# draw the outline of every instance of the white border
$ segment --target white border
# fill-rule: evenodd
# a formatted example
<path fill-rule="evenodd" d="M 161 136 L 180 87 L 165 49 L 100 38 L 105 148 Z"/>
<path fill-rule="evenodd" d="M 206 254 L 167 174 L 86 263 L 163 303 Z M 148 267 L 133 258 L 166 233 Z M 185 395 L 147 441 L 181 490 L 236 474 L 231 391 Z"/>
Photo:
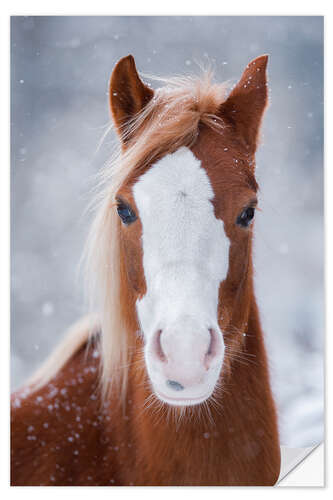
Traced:
<path fill-rule="evenodd" d="M 1 132 L 0 205 L 1 220 L 0 291 L 1 314 L 0 314 L 2 342 L 0 365 L 1 369 L 1 442 L 1 455 L 0 470 L 3 495 L 15 496 L 20 495 L 37 497 L 46 493 L 44 488 L 8 488 L 9 470 L 8 452 L 9 442 L 8 426 L 9 348 L 9 128 L 9 15 L 192 15 L 325 15 L 325 34 L 326 54 L 330 56 L 325 58 L 326 70 L 325 89 L 333 89 L 330 67 L 328 63 L 332 56 L 330 49 L 332 34 L 329 8 L 332 2 L 323 0 L 313 2 L 281 0 L 277 3 L 257 0 L 232 2 L 211 1 L 207 0 L 203 2 L 170 0 L 166 2 L 150 1 L 122 1 L 117 3 L 108 1 L 81 2 L 58 0 L 56 4 L 39 0 L 27 2 L 13 0 L 9 3 L 2 2 L 1 8 L 0 27 L 1 45 Z M 120 488 L 114 489 L 98 488 L 98 495 L 128 496 L 132 494 L 148 496 L 157 494 L 161 497 L 190 494 L 192 497 L 204 495 L 239 495 L 241 488 L 224 489 L 210 488 L 204 492 L 202 488 L 159 488 L 157 493 L 156 488 Z M 330 306 L 332 269 L 329 257 L 333 255 L 331 218 L 332 214 L 332 172 L 333 164 L 330 160 L 330 141 L 326 141 L 325 199 L 326 225 L 326 253 L 327 305 Z M 299 493 L 303 498 L 314 493 L 312 488 L 289 489 L 283 488 L 268 489 L 262 488 L 248 488 L 244 494 L 250 498 L 256 498 L 283 491 L 284 496 L 289 495 L 294 499 Z M 49 488 L 46 495 L 56 496 L 62 495 L 72 498 L 77 496 L 90 498 L 92 491 L 88 488 L 63 488 L 59 491 L 55 488 Z M 326 139 L 330 137 L 328 126 L 329 104 L 329 92 L 325 92 L 326 125 L 325 130 Z M 306 471 L 300 475 L 300 484 L 306 484 L 307 475 Z M 327 306 L 327 332 L 332 334 L 330 326 L 330 316 Z M 318 493 L 327 495 L 329 487 Z M 329 404 L 327 404 L 327 421 L 329 421 Z M 327 376 L 330 376 L 329 363 L 327 363 Z M 326 357 L 330 343 L 328 334 Z M 327 429 L 326 440 L 329 433 Z"/>

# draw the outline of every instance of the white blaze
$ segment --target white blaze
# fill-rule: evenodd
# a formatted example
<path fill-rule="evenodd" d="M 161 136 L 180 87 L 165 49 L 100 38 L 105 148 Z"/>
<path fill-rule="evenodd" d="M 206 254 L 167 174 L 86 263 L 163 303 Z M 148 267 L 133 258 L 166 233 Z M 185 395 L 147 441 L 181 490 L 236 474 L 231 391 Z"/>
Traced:
<path fill-rule="evenodd" d="M 195 343 L 205 336 L 210 327 L 218 330 L 217 315 L 219 285 L 227 276 L 228 267 L 229 241 L 225 234 L 223 222 L 215 217 L 213 203 L 214 193 L 208 176 L 201 163 L 188 148 L 182 147 L 174 153 L 164 157 L 153 165 L 138 181 L 132 189 L 142 225 L 143 265 L 147 290 L 146 295 L 137 302 L 137 310 L 142 329 L 147 343 L 157 330 L 171 331 L 175 348 L 175 356 L 181 356 L 185 349 L 190 361 L 191 351 L 195 349 Z"/>

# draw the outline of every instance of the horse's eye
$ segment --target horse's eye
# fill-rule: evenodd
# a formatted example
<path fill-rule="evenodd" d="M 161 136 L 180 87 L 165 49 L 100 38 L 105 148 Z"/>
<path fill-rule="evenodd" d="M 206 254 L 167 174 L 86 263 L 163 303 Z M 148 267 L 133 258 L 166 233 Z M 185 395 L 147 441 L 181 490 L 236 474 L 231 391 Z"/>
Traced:
<path fill-rule="evenodd" d="M 136 214 L 128 204 L 121 200 L 117 200 L 117 212 L 119 216 L 124 224 L 128 225 L 135 221 L 137 218 Z"/>
<path fill-rule="evenodd" d="M 241 226 L 244 227 L 248 227 L 252 220 L 254 216 L 255 212 L 255 208 L 250 206 L 243 210 L 239 216 L 237 218 L 236 223 Z"/>

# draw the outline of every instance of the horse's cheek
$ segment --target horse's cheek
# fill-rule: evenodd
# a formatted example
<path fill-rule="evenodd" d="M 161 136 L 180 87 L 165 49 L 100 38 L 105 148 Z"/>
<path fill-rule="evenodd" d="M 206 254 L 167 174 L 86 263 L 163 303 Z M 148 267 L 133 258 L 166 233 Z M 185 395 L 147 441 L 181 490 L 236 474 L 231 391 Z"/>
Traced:
<path fill-rule="evenodd" d="M 125 266 L 130 287 L 131 287 L 136 295 L 140 298 L 145 295 L 146 291 L 146 287 L 143 268 L 142 261 L 142 249 L 131 239 L 127 239 L 124 243 Z"/>

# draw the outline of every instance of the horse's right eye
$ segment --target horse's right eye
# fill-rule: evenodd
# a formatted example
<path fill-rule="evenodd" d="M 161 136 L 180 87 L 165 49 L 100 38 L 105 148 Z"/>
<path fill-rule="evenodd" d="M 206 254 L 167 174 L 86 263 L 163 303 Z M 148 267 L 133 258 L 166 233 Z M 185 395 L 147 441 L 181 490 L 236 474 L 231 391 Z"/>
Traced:
<path fill-rule="evenodd" d="M 117 200 L 117 212 L 120 218 L 125 225 L 128 225 L 135 221 L 137 218 L 136 214 L 130 206 L 122 200 Z"/>

